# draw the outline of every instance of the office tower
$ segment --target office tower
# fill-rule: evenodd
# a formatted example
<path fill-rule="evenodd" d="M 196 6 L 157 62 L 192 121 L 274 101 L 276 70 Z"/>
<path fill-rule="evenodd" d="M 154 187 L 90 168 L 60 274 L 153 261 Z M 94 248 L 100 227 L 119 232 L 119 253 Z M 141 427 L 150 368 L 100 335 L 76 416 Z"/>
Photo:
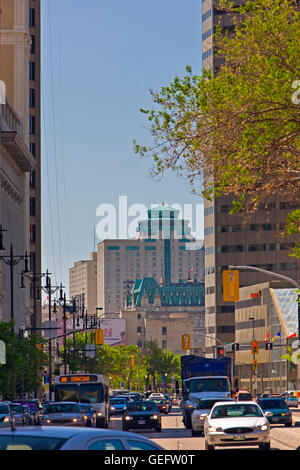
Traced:
<path fill-rule="evenodd" d="M 202 240 L 195 240 L 191 234 L 191 230 L 188 223 L 179 217 L 179 211 L 166 205 L 162 205 L 148 211 L 148 219 L 139 221 L 136 239 L 107 239 L 98 244 L 97 259 L 97 306 L 102 307 L 105 313 L 118 313 L 124 306 L 128 295 L 137 279 L 145 277 L 154 277 L 158 283 L 168 285 L 189 280 L 204 281 L 204 268 L 203 261 L 204 255 L 203 244 Z"/>
<path fill-rule="evenodd" d="M 41 155 L 40 142 L 40 0 L 0 0 L 0 78 L 5 87 L 5 101 L 2 105 L 1 142 L 1 223 L 5 230 L 3 242 L 7 253 L 12 244 L 14 255 L 30 254 L 31 270 L 37 273 L 41 272 L 41 208 L 40 159 Z M 15 315 L 19 325 L 36 327 L 40 326 L 41 307 L 31 281 L 25 280 L 26 285 L 30 284 L 30 288 L 20 290 L 20 273 L 24 266 L 20 264 L 15 268 L 14 279 Z M 2 262 L 2 276 L 4 321 L 9 321 L 10 286 L 9 268 Z"/>
<path fill-rule="evenodd" d="M 235 338 L 235 309 L 233 303 L 223 302 L 222 293 L 222 271 L 230 265 L 250 265 L 285 275 L 293 279 L 300 279 L 300 262 L 290 256 L 293 239 L 285 240 L 280 237 L 287 215 L 295 206 L 276 196 L 275 193 L 273 200 L 266 205 L 262 205 L 256 213 L 252 215 L 244 213 L 232 216 L 229 213 L 232 201 L 231 197 L 221 197 L 212 202 L 205 200 L 204 209 L 205 264 L 206 314 L 206 322 L 207 334 L 214 336 L 224 342 L 233 342 Z M 222 64 L 223 59 L 214 55 L 214 44 L 213 35 L 216 25 L 220 24 L 224 30 L 234 35 L 234 27 L 230 13 L 223 11 L 211 0 L 203 0 L 202 5 L 202 56 L 203 68 L 212 70 L 215 75 Z M 270 276 L 258 272 L 250 271 L 240 271 L 240 287 L 273 280 Z M 213 354 L 214 339 L 207 339 L 207 353 Z"/>
<path fill-rule="evenodd" d="M 85 314 L 87 313 L 90 317 L 96 313 L 97 303 L 97 252 L 91 252 L 89 260 L 82 260 L 74 263 L 73 267 L 69 269 L 69 283 L 70 299 L 75 299 L 77 307 L 79 307 Z"/>

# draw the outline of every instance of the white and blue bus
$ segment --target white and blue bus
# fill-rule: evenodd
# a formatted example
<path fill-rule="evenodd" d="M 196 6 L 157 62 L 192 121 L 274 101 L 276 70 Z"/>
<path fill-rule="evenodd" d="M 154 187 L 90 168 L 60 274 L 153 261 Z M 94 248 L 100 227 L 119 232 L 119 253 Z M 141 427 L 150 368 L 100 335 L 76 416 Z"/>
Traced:
<path fill-rule="evenodd" d="M 109 391 L 107 379 L 101 374 L 67 374 L 65 375 L 60 375 L 55 377 L 54 382 L 54 387 L 55 401 L 71 401 L 88 404 L 96 411 L 96 426 L 100 428 L 104 428 L 108 426 L 109 418 Z"/>

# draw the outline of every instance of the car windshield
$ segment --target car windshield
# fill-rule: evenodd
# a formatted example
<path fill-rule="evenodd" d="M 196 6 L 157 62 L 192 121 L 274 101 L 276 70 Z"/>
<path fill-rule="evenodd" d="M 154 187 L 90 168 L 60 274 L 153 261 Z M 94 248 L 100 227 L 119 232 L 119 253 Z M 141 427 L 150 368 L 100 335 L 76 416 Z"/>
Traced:
<path fill-rule="evenodd" d="M 110 401 L 110 404 L 114 405 L 115 404 L 127 404 L 128 401 L 125 399 L 114 399 Z"/>
<path fill-rule="evenodd" d="M 46 414 L 65 413 L 80 413 L 80 408 L 78 405 L 74 404 L 52 404 L 54 405 L 49 405 L 47 409 L 46 410 Z"/>
<path fill-rule="evenodd" d="M 211 419 L 227 418 L 254 417 L 259 417 L 264 416 L 258 406 L 254 404 L 252 405 L 247 405 L 245 404 L 241 405 L 235 404 L 230 405 L 219 405 L 221 406 L 216 405 L 212 412 Z"/>
<path fill-rule="evenodd" d="M 283 400 L 270 399 L 267 399 L 259 401 L 259 405 L 260 405 L 262 409 L 279 409 L 277 408 L 284 409 L 288 409 L 287 405 L 286 404 Z"/>
<path fill-rule="evenodd" d="M 203 378 L 199 379 L 194 379 L 190 381 L 190 392 L 195 393 L 211 391 L 218 392 L 229 391 L 229 387 L 227 378 Z"/>
<path fill-rule="evenodd" d="M 241 393 L 238 395 L 238 399 L 241 400 L 243 400 L 248 401 L 246 400 L 251 400 L 251 398 L 252 398 L 250 393 Z"/>
<path fill-rule="evenodd" d="M 81 410 L 83 410 L 89 413 L 91 412 L 91 408 L 87 405 L 79 405 Z"/>
<path fill-rule="evenodd" d="M 0 414 L 9 414 L 9 407 L 6 405 L 0 405 Z"/>
<path fill-rule="evenodd" d="M 47 437 L 36 436 L 16 435 L 0 435 L 0 451 L 3 450 L 56 450 L 60 449 L 66 440 L 65 438 Z"/>
<path fill-rule="evenodd" d="M 151 399 L 151 401 L 157 404 L 165 404 L 166 402 L 166 400 L 164 399 L 155 398 Z"/>
<path fill-rule="evenodd" d="M 127 411 L 136 412 L 151 411 L 155 411 L 157 412 L 158 410 L 155 404 L 156 403 L 151 402 L 139 403 L 134 402 L 136 403 L 132 403 L 128 404 L 127 409 Z"/>
<path fill-rule="evenodd" d="M 198 404 L 197 409 L 204 409 L 211 410 L 215 403 L 216 403 L 220 401 L 220 399 L 214 399 L 210 400 L 200 400 Z"/>
<path fill-rule="evenodd" d="M 20 409 L 20 405 L 10 404 L 10 407 L 13 412 L 18 413 L 22 413 L 22 410 Z"/>

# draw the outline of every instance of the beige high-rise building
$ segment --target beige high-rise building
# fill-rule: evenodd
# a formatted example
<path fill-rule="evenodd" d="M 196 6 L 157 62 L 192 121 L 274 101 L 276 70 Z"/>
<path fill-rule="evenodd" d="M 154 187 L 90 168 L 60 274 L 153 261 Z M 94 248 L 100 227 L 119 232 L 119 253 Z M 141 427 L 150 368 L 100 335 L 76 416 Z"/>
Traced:
<path fill-rule="evenodd" d="M 204 205 L 205 270 L 206 308 L 206 320 L 207 334 L 216 337 L 224 342 L 233 342 L 235 338 L 235 308 L 234 303 L 223 302 L 222 289 L 222 272 L 230 265 L 248 265 L 283 274 L 295 280 L 300 279 L 300 262 L 290 256 L 293 239 L 285 240 L 280 237 L 287 214 L 296 207 L 274 195 L 274 199 L 268 204 L 262 207 L 250 218 L 242 214 L 231 216 L 229 212 L 231 207 L 231 197 L 221 197 L 212 202 L 205 200 Z M 234 27 L 231 15 L 226 11 L 219 9 L 217 4 L 210 0 L 202 0 L 202 58 L 203 68 L 212 70 L 215 75 L 222 63 L 222 58 L 214 56 L 214 45 L 213 34 L 218 23 L 225 31 L 230 34 L 234 34 Z M 247 286 L 273 280 L 270 276 L 254 271 L 240 271 L 240 287 Z M 207 339 L 207 352 L 213 355 L 214 340 Z"/>
<path fill-rule="evenodd" d="M 119 313 L 124 307 L 128 295 L 137 279 L 145 277 L 154 277 L 158 283 L 169 285 L 181 282 L 190 279 L 204 282 L 204 256 L 203 241 L 194 239 L 189 226 L 189 222 L 179 218 L 179 211 L 166 205 L 162 205 L 148 211 L 148 219 L 139 221 L 136 239 L 107 239 L 98 244 L 97 259 L 97 306 L 102 307 L 105 314 Z"/>
<path fill-rule="evenodd" d="M 40 0 L 0 0 L 0 62 L 1 98 L 1 158 L 0 162 L 1 182 L 0 207 L 0 223 L 5 231 L 3 239 L 5 250 L 1 255 L 9 255 L 11 245 L 14 256 L 31 255 L 31 269 L 39 273 L 41 269 L 40 204 L 41 199 L 40 190 Z M 14 279 L 12 284 L 9 266 L 2 261 L 1 265 L 2 275 L 2 320 L 6 321 L 10 320 L 12 313 L 17 324 L 16 328 L 23 326 L 39 327 L 40 323 L 41 308 L 31 285 L 27 284 L 27 289 L 20 289 L 20 273 L 25 267 L 20 263 L 14 267 Z M 10 306 L 12 297 L 14 302 L 13 310 Z M 11 296 L 11 283 L 13 287 L 13 296 Z"/>
<path fill-rule="evenodd" d="M 90 255 L 90 260 L 82 260 L 75 263 L 73 267 L 69 269 L 69 283 L 70 299 L 75 299 L 77 307 L 81 308 L 84 312 L 91 316 L 96 313 L 97 305 L 97 253 L 93 251 Z"/>

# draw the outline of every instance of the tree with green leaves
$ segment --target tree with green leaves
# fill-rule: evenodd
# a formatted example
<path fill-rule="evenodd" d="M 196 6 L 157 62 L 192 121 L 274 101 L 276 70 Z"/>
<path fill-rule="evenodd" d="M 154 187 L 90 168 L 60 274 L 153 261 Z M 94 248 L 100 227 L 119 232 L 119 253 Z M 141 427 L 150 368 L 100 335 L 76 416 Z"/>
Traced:
<path fill-rule="evenodd" d="M 193 75 L 191 68 L 187 66 L 187 75 L 181 79 L 176 77 L 170 85 L 161 88 L 160 92 L 151 91 L 156 109 L 142 111 L 147 116 L 154 139 L 153 147 L 135 143 L 135 151 L 142 156 L 150 156 L 153 160 L 152 174 L 161 176 L 166 170 L 170 169 L 188 177 L 195 193 L 210 199 L 221 196 L 233 196 L 233 213 L 241 209 L 254 210 L 277 195 L 293 205 L 299 204 L 300 196 L 300 59 L 299 10 L 291 0 L 253 0 L 237 6 L 225 0 L 220 0 L 217 7 L 231 13 L 235 26 L 235 35 L 226 35 L 219 26 L 214 34 L 213 45 L 216 54 L 224 58 L 224 64 L 215 76 L 209 71 L 203 71 L 202 75 Z M 299 213 L 295 212 L 291 215 L 298 236 L 300 228 Z M 285 236 L 291 229 L 288 222 Z"/>
<path fill-rule="evenodd" d="M 6 348 L 6 364 L 0 364 L 0 394 L 5 399 L 14 399 L 22 397 L 25 394 L 32 394 L 38 390 L 42 384 L 42 373 L 47 362 L 47 355 L 43 352 L 43 348 L 38 346 L 43 344 L 43 340 L 41 336 L 35 334 L 28 337 L 21 337 L 12 331 L 13 322 L 6 323 L 2 322 L 0 325 L 0 340 L 4 341 Z"/>

